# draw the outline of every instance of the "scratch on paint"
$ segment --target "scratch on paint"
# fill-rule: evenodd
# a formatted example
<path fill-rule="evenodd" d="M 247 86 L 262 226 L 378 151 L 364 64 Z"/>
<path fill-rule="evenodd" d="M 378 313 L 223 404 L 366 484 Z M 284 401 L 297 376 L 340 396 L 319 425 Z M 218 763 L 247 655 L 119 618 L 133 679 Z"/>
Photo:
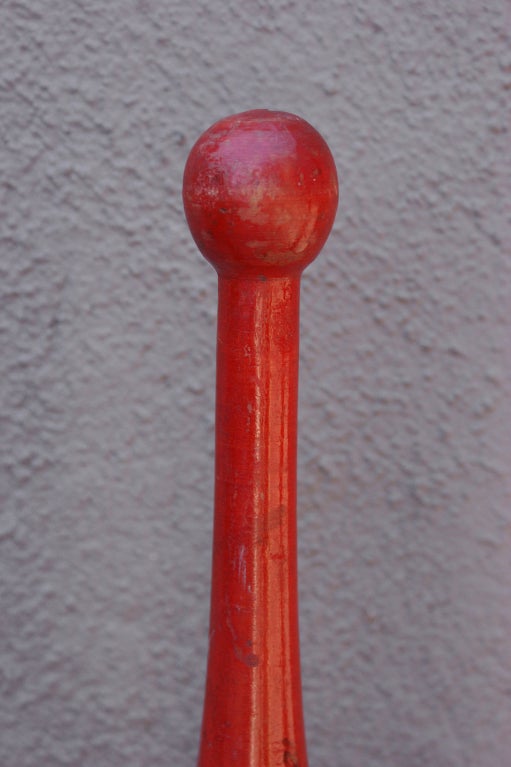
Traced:
<path fill-rule="evenodd" d="M 242 584 L 245 590 L 247 586 L 247 574 L 246 551 L 246 546 L 242 544 L 239 548 L 237 566 L 237 571 L 238 577 Z"/>

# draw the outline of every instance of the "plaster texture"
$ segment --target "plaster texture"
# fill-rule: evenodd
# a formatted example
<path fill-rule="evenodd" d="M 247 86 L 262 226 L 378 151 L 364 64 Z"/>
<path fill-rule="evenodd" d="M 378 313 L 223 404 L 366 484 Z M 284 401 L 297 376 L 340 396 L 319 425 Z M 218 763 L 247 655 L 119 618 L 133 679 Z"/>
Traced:
<path fill-rule="evenodd" d="M 299 502 L 302 663 L 310 767 L 509 767 L 511 756 L 511 494 L 510 233 L 509 210 L 511 54 L 509 4 L 500 2 L 373 0 L 134 1 L 7 0 L 0 6 L 0 497 L 0 767 L 188 767 L 196 759 L 206 658 L 213 482 L 213 405 L 216 275 L 196 251 L 184 221 L 180 196 L 183 165 L 194 141 L 216 118 L 262 106 L 298 113 L 320 130 L 330 144 L 340 172 L 341 201 L 333 236 L 303 280 L 300 412 Z"/>

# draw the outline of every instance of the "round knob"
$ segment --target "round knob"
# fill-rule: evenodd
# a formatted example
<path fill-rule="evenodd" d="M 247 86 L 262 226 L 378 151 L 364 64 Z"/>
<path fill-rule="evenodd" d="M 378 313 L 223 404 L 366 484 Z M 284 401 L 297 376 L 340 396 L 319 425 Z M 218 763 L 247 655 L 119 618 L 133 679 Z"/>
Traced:
<path fill-rule="evenodd" d="M 328 236 L 334 221 L 338 199 L 337 173 L 332 155 L 323 138 L 309 123 L 290 113 L 265 110 L 253 110 L 228 117 L 217 122 L 200 137 L 190 152 L 184 172 L 183 197 L 186 217 L 195 242 L 206 259 L 210 261 L 219 273 L 266 277 L 299 273 L 317 256 Z"/>

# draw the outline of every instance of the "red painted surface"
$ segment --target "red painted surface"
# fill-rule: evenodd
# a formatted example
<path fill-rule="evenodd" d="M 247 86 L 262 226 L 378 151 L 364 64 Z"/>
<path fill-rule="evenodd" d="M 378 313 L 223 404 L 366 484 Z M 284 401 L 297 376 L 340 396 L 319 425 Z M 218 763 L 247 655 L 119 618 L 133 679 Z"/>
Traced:
<path fill-rule="evenodd" d="M 258 110 L 228 117 L 209 128 L 193 148 L 185 168 L 183 196 L 187 220 L 198 247 L 219 273 L 217 369 L 215 508 L 209 654 L 199 767 L 267 767 L 307 765 L 301 698 L 298 624 L 296 536 L 296 445 L 300 274 L 316 256 L 327 238 L 337 209 L 337 177 L 331 153 L 321 136 L 305 121 L 287 113 Z"/>

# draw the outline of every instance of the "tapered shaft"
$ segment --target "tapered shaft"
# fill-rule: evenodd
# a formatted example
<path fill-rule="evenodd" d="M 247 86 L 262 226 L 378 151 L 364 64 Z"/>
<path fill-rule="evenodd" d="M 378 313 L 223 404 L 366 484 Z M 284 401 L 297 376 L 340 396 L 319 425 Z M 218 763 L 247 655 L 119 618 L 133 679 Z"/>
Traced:
<path fill-rule="evenodd" d="M 202 743 L 199 764 L 203 767 L 234 764 L 274 765 L 278 754 L 288 760 L 280 763 L 306 765 L 301 703 L 297 603 L 296 554 L 296 443 L 299 277 L 278 277 L 265 280 L 220 277 L 219 290 L 216 433 L 216 477 L 210 643 Z"/>
<path fill-rule="evenodd" d="M 203 254 L 212 262 L 219 274 L 216 411 L 215 503 L 209 651 L 199 767 L 307 767 L 300 678 L 297 583 L 296 498 L 297 411 L 300 273 L 317 254 L 330 231 L 337 205 L 337 180 L 332 157 L 323 140 L 312 127 L 292 114 L 256 111 L 225 119 L 207 131 L 193 149 L 185 169 L 184 194 L 185 209 L 192 233 Z"/>

